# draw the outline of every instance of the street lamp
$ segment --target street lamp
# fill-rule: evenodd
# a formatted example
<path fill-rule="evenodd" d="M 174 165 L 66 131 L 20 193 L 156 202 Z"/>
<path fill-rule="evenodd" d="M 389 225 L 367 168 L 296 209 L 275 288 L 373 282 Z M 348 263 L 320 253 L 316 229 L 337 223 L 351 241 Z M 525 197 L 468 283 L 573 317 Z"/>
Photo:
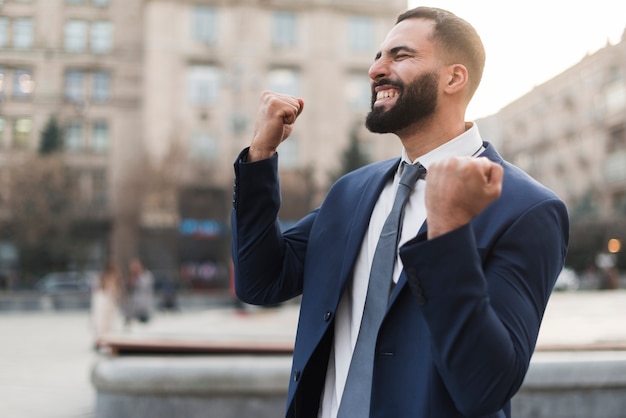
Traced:
<path fill-rule="evenodd" d="M 618 253 L 621 249 L 621 242 L 618 238 L 613 238 L 608 241 L 608 243 L 607 248 L 609 252 L 609 253 L 613 254 Z"/>

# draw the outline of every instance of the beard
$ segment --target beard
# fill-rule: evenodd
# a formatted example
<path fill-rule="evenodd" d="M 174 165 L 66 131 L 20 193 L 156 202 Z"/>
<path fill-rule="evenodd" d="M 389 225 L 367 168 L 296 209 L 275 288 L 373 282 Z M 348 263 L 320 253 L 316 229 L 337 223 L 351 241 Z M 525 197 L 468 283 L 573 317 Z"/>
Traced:
<path fill-rule="evenodd" d="M 429 72 L 415 78 L 407 85 L 399 81 L 384 79 L 373 85 L 372 92 L 371 109 L 366 118 L 366 128 L 374 133 L 397 133 L 413 126 L 418 126 L 430 117 L 436 110 L 438 99 L 438 75 L 434 72 Z M 382 106 L 375 107 L 376 95 L 374 88 L 378 85 L 391 85 L 399 88 L 400 93 L 394 106 L 387 110 Z"/>

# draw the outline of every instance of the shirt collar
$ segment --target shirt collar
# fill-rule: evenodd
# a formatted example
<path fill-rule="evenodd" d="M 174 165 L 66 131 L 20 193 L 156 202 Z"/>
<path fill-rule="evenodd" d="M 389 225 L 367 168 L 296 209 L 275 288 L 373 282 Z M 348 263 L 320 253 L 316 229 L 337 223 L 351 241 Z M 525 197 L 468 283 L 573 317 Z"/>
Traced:
<path fill-rule="evenodd" d="M 419 162 L 427 169 L 431 163 L 447 158 L 457 156 L 472 156 L 479 155 L 484 149 L 482 140 L 476 123 L 470 122 L 466 122 L 466 130 L 458 136 L 450 140 L 431 151 L 417 158 L 411 162 L 405 148 L 402 149 L 402 161 L 412 164 Z"/>

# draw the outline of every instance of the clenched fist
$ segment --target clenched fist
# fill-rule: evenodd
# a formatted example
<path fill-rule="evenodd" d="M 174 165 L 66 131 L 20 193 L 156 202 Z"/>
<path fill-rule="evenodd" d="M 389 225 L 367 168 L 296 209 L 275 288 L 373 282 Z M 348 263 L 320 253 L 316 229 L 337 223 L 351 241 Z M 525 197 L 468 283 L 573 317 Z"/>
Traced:
<path fill-rule="evenodd" d="M 302 99 L 291 96 L 268 91 L 264 91 L 262 95 L 255 125 L 253 139 L 249 149 L 248 157 L 248 161 L 255 161 L 270 157 L 275 153 L 278 146 L 290 135 L 296 120 L 303 110 L 304 104 Z"/>
<path fill-rule="evenodd" d="M 483 157 L 478 158 L 466 157 L 454 157 L 431 164 L 428 168 L 425 199 L 428 221 L 428 239 L 434 238 L 451 231 L 468 223 L 491 203 L 499 197 L 502 189 L 503 167 Z"/>

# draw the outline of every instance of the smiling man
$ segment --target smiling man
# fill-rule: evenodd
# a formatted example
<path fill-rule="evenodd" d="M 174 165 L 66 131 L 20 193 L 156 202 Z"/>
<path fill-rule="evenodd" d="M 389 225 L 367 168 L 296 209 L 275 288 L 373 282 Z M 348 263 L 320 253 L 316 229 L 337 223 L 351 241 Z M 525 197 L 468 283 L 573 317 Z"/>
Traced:
<path fill-rule="evenodd" d="M 322 205 L 282 234 L 276 217 L 281 204 L 277 170 L 278 146 L 289 136 L 304 107 L 303 99 L 264 91 L 251 144 L 235 161 L 236 186 L 232 221 L 236 292 L 245 303 L 272 304 L 303 295 L 287 403 L 286 417 L 358 418 L 375 417 L 510 417 L 510 400 L 522 383 L 534 349 L 544 311 L 567 250 L 569 223 L 566 208 L 558 197 L 517 168 L 503 160 L 490 143 L 482 139 L 475 123 L 465 121 L 465 110 L 481 80 L 485 57 L 482 42 L 471 24 L 442 9 L 420 7 L 403 13 L 384 41 L 369 71 L 372 88 L 372 107 L 365 124 L 372 132 L 396 134 L 404 147 L 400 158 L 374 163 L 346 175 L 332 186 Z"/>

